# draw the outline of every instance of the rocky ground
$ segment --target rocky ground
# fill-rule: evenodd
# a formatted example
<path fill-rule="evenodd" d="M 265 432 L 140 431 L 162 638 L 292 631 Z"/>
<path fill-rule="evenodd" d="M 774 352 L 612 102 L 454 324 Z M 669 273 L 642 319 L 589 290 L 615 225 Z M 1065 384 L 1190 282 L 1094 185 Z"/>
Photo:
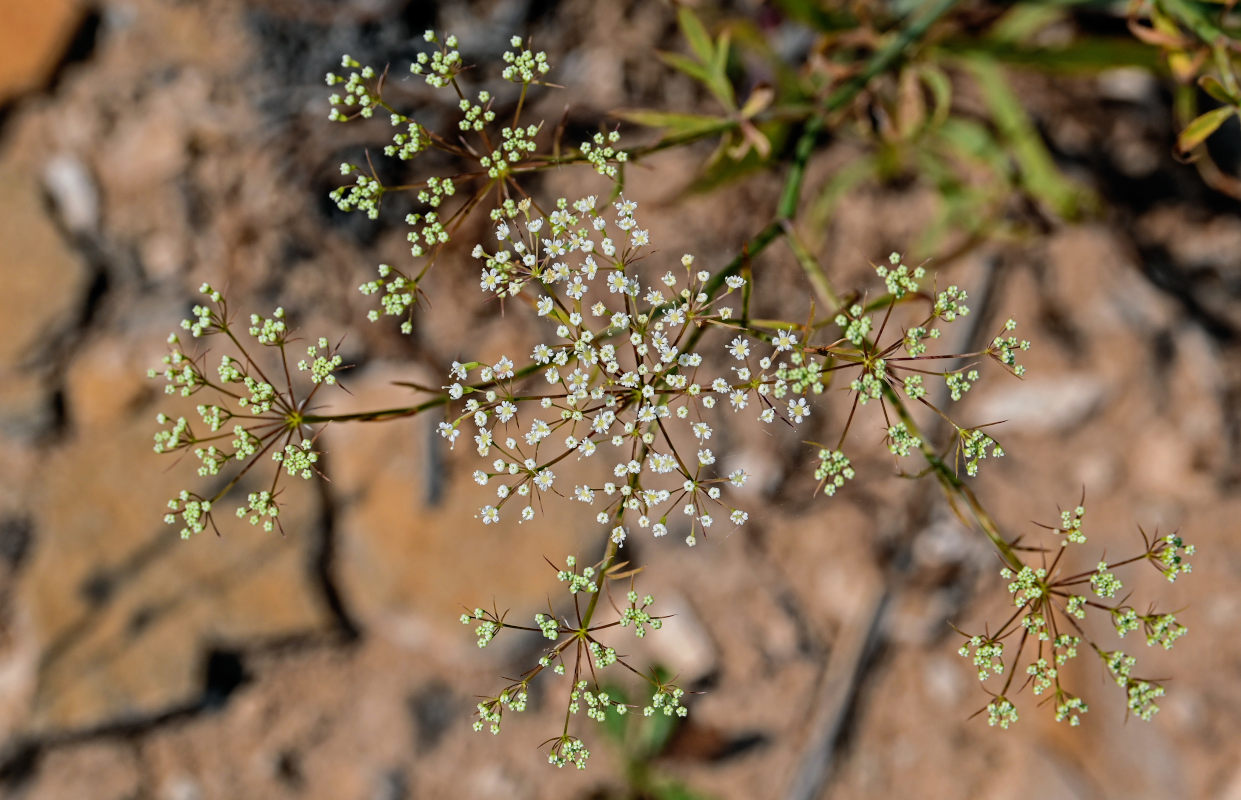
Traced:
<path fill-rule="evenodd" d="M 361 138 L 327 124 L 322 76 L 345 51 L 379 62 L 408 57 L 411 39 L 428 26 L 459 31 L 479 61 L 497 56 L 511 31 L 530 31 L 560 66 L 566 89 L 538 109 L 592 128 L 608 109 L 645 103 L 675 109 L 693 101 L 688 84 L 669 78 L 651 50 L 678 47 L 672 12 L 664 2 L 470 3 L 182 0 L 9 0 L 0 10 L 0 483 L 0 797 L 17 799 L 434 798 L 627 797 L 634 747 L 597 735 L 585 774 L 551 770 L 535 745 L 557 729 L 558 701 L 543 694 L 496 739 L 469 730 L 474 700 L 531 660 L 519 641 L 480 653 L 456 619 L 462 604 L 497 604 L 533 614 L 556 584 L 541 557 L 594 549 L 593 521 L 555 508 L 540 526 L 480 529 L 467 454 L 443 451 L 427 418 L 328 431 L 328 482 L 305 490 L 281 537 L 239 527 L 183 542 L 160 521 L 162 501 L 184 485 L 190 471 L 150 452 L 154 417 L 166 400 L 145 375 L 204 280 L 225 288 L 247 312 L 287 306 L 310 332 L 348 333 L 345 352 L 356 365 L 338 409 L 405 402 L 396 380 L 437 381 L 465 340 L 484 350 L 512 337 L 515 323 L 476 303 L 472 276 L 440 275 L 412 340 L 360 321 L 369 305 L 354 291 L 380 261 L 402 258 L 402 235 L 338 214 L 325 200 L 340 158 L 359 152 Z M 989 379 L 964 404 L 965 413 L 1000 420 L 1008 454 L 977 487 L 1003 525 L 1035 535 L 1029 520 L 1052 522 L 1087 489 L 1092 544 L 1127 553 L 1144 529 L 1180 529 L 1201 553 L 1191 579 L 1169 586 L 1152 571 L 1130 584 L 1180 609 L 1192 633 L 1171 653 L 1141 652 L 1150 673 L 1174 678 L 1155 722 L 1125 721 L 1123 701 L 1092 666 L 1079 671 L 1093 708 L 1080 730 L 1058 725 L 1027 701 L 1019 727 L 1002 735 L 971 714 L 986 702 L 947 622 L 974 629 L 1003 614 L 1006 596 L 988 546 L 953 517 L 930 484 L 892 479 L 890 461 L 864 465 L 868 477 L 836 498 L 811 500 L 794 471 L 798 442 L 738 436 L 729 446 L 763 478 L 747 532 L 711 539 L 690 552 L 680 542 L 634 543 L 647 587 L 675 617 L 645 652 L 697 690 L 690 718 L 648 768 L 709 798 L 793 797 L 816 770 L 830 797 L 1241 797 L 1241 639 L 1231 638 L 1240 609 L 1241 470 L 1241 207 L 1204 189 L 1193 169 L 1168 157 L 1171 125 L 1158 91 L 1140 82 L 1117 93 L 1114 84 L 1032 85 L 1026 96 L 1052 144 L 1104 200 L 1102 213 L 1023 242 L 979 248 L 940 267 L 982 301 L 979 330 L 1015 315 L 1034 342 L 1026 381 Z M 745 191 L 673 200 L 704 153 L 663 157 L 630 190 L 651 213 L 653 241 L 722 264 L 759 226 L 753 210 L 774 205 L 779 176 L 757 177 Z M 900 186 L 860 193 L 819 236 L 818 255 L 842 284 L 866 276 L 867 262 L 904 247 L 935 207 L 933 195 Z M 763 255 L 772 276 L 793 275 L 787 251 Z M 812 184 L 851 153 L 843 142 L 812 173 Z"/>

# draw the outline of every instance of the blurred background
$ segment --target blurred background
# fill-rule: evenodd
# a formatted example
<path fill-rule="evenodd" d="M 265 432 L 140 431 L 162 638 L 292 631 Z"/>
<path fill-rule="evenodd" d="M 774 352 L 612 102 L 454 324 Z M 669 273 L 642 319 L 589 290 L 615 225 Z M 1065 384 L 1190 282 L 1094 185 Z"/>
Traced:
<path fill-rule="evenodd" d="M 720 451 L 758 476 L 746 529 L 687 548 L 675 538 L 629 544 L 658 607 L 677 616 L 631 655 L 661 664 L 697 693 L 681 726 L 631 722 L 591 731 L 588 771 L 555 771 L 537 743 L 559 731 L 560 690 L 544 687 L 498 737 L 471 732 L 474 703 L 537 659 L 539 643 L 511 636 L 483 652 L 456 619 L 463 606 L 496 605 L 526 619 L 560 591 L 542 556 L 595 558 L 599 535 L 592 520 L 564 507 L 523 528 L 478 525 L 470 453 L 441 448 L 431 416 L 327 431 L 325 481 L 304 485 L 282 536 L 236 525 L 183 542 L 161 520 L 164 500 L 192 482 L 193 467 L 151 452 L 155 414 L 169 409 L 158 383 L 145 379 L 204 280 L 224 289 L 239 314 L 284 306 L 308 336 L 345 337 L 349 390 L 330 399 L 339 411 L 407 403 L 401 379 L 439 384 L 453 358 L 498 350 L 528 322 L 484 305 L 465 257 L 438 265 L 411 337 L 363 320 L 370 303 L 355 291 L 380 262 L 409 259 L 401 226 L 339 213 L 326 196 L 341 180 L 337 165 L 384 141 L 383 127 L 329 125 L 323 76 L 346 53 L 402 74 L 426 28 L 456 32 L 468 63 L 493 64 L 515 32 L 549 53 L 560 89 L 539 94 L 532 114 L 583 132 L 614 124 L 622 107 L 720 113 L 704 88 L 660 61 L 655 51 L 686 52 L 673 5 L 659 0 L 438 2 L 398 0 L 0 0 L 0 797 L 196 800 L 219 798 L 709 798 L 912 797 L 1241 798 L 1241 547 L 1236 540 L 1241 508 L 1241 203 L 1229 193 L 1241 150 L 1235 118 L 1211 137 L 1209 167 L 1172 157 L 1185 112 L 1176 66 L 1126 29 L 1126 3 L 1029 3 L 1027 16 L 1007 15 L 1010 3 L 961 2 L 920 53 L 921 78 L 884 75 L 835 119 L 811 163 L 799 226 L 837 288 L 875 288 L 870 265 L 896 249 L 970 291 L 976 314 L 966 336 L 984 339 L 1010 315 L 1033 342 L 1024 382 L 993 372 L 960 406 L 968 419 L 1007 420 L 994 431 L 1010 455 L 985 469 L 976 490 L 1008 535 L 1034 538 L 1086 492 L 1091 553 L 1116 561 L 1140 548 L 1138 529 L 1180 532 L 1199 547 L 1193 575 L 1170 585 L 1151 569 L 1123 575 L 1137 602 L 1178 610 L 1191 631 L 1171 653 L 1134 643 L 1145 675 L 1170 678 L 1162 712 L 1149 724 L 1126 718 L 1123 697 L 1093 662 L 1069 667 L 1092 712 L 1071 730 L 1023 692 L 1018 726 L 1001 733 L 973 714 L 988 702 L 949 622 L 970 631 L 1003 621 L 1010 603 L 989 545 L 954 516 L 932 482 L 895 478 L 891 460 L 858 458 L 859 479 L 834 498 L 813 497 L 808 450 L 795 438 L 737 432 Z M 708 140 L 650 158 L 629 171 L 627 187 L 662 254 L 722 267 L 771 216 L 784 172 L 751 154 L 732 162 Z M 691 4 L 711 30 L 735 30 L 737 88 L 842 78 L 912 3 L 735 2 Z M 779 310 L 809 294 L 787 248 L 773 248 L 754 262 L 761 302 Z M 763 128 L 778 156 L 797 132 L 779 121 Z M 582 192 L 567 172 L 541 184 L 549 194 Z M 871 414 L 856 423 L 879 444 L 882 420 Z M 792 66 L 786 76 L 754 54 L 774 54 Z"/>

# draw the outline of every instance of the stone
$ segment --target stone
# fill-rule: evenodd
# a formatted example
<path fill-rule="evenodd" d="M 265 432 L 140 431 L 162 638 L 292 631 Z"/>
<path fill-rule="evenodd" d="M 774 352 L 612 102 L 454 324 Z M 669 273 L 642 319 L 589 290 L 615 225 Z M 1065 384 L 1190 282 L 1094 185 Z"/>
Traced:
<path fill-rule="evenodd" d="M 21 795 L 31 800 L 78 797 L 88 797 L 98 800 L 128 800 L 142 795 L 143 775 L 133 749 L 122 742 L 98 741 L 52 750 L 42 757 L 38 765 L 38 787 L 35 792 Z"/>
<path fill-rule="evenodd" d="M 1019 382 L 998 381 L 984 394 L 980 396 L 975 411 L 979 418 L 994 421 L 1004 420 L 1001 430 L 1028 432 L 1065 432 L 1086 420 L 1100 405 L 1107 395 L 1105 384 L 1091 374 L 1063 374 L 1059 376 L 1028 377 Z"/>
<path fill-rule="evenodd" d="M 65 412 L 70 424 L 85 432 L 101 430 L 115 424 L 122 424 L 131 417 L 135 406 L 140 404 L 141 397 L 151 390 L 156 382 L 146 377 L 146 369 L 157 362 L 153 360 L 143 360 L 147 350 L 136 342 L 113 337 L 90 340 L 80 348 L 67 369 L 65 377 Z"/>
<path fill-rule="evenodd" d="M 43 171 L 43 183 L 56 206 L 60 218 L 67 229 L 75 233 L 86 233 L 94 231 L 98 226 L 100 214 L 98 188 L 84 163 L 74 155 L 60 154 L 51 159 Z"/>
<path fill-rule="evenodd" d="M 5 336 L 0 338 L 0 374 L 7 380 L 31 365 L 48 341 L 77 321 L 77 314 L 88 279 L 86 266 L 43 211 L 43 199 L 38 181 L 29 169 L 30 154 L 9 149 L 0 154 L 0 251 L 5 253 L 4 269 L 0 270 L 0 318 L 5 320 Z"/>
<path fill-rule="evenodd" d="M 4 24 L 0 26 L 0 106 L 17 95 L 30 90 L 47 81 L 69 42 L 82 14 L 82 5 L 76 0 L 12 0 L 4 5 Z"/>
<path fill-rule="evenodd" d="M 46 387 L 39 378 L 46 370 L 51 342 L 76 323 L 88 281 L 88 270 L 46 214 L 38 180 L 29 170 L 31 154 L 19 148 L 7 148 L 0 155 L 0 251 L 5 254 L 4 268 L 0 272 L 0 319 L 4 320 L 6 336 L 0 337 L 0 388 L 0 428 L 19 434 L 38 429 L 44 421 Z"/>
<path fill-rule="evenodd" d="M 514 609 L 514 615 L 534 614 L 550 595 L 556 601 L 564 590 L 542 556 L 560 564 L 572 552 L 585 564 L 595 560 L 598 525 L 586 507 L 550 497 L 534 521 L 518 526 L 515 505 L 497 525 L 485 525 L 475 516 L 495 490 L 477 486 L 469 476 L 483 464 L 464 434 L 453 452 L 434 431 L 434 423 L 443 416 L 433 411 L 412 420 L 334 425 L 327 435 L 333 491 L 340 500 L 339 574 L 343 593 L 364 626 L 416 648 L 446 643 L 474 648 L 474 640 L 457 620 L 463 610 L 480 605 Z M 351 398 L 332 411 L 405 406 L 418 401 L 408 389 L 391 385 L 394 380 L 420 380 L 394 365 L 381 365 L 350 377 Z M 444 474 L 439 502 L 428 502 L 429 479 L 436 473 Z M 571 485 L 576 464 L 566 461 L 559 480 Z"/>
<path fill-rule="evenodd" d="M 64 732 L 147 718 L 198 704 L 204 697 L 207 650 L 234 642 L 282 639 L 331 629 L 332 619 L 310 570 L 316 500 L 307 485 L 289 484 L 286 514 L 287 537 L 250 528 L 222 511 L 220 539 L 206 532 L 187 542 L 162 521 L 162 500 L 195 481 L 188 464 L 152 453 L 150 443 L 155 408 L 146 408 L 136 419 L 85 430 L 48 454 L 30 501 L 40 540 L 17 582 L 17 597 L 40 644 L 37 682 L 24 727 L 28 733 Z M 134 502 L 133 486 L 142 486 L 142 502 Z"/>

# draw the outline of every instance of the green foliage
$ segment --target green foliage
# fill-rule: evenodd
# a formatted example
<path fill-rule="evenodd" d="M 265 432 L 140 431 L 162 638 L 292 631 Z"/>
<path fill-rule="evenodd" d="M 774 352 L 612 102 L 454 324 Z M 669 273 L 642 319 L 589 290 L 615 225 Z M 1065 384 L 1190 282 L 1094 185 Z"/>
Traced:
<path fill-rule="evenodd" d="M 1241 16 L 1233 9 L 1234 3 L 1191 2 L 1187 0 L 1148 0 L 1131 5 L 1129 28 L 1137 38 L 1158 48 L 1170 72 L 1180 84 L 1177 103 L 1182 128 L 1177 138 L 1177 153 L 1196 162 L 1203 179 L 1215 189 L 1241 199 L 1241 181 L 1222 172 L 1212 159 L 1204 143 L 1226 122 L 1241 115 L 1241 88 L 1236 71 L 1241 63 Z M 1200 105 L 1197 88 L 1221 106 L 1204 110 Z"/>
<path fill-rule="evenodd" d="M 660 714 L 648 717 L 630 716 L 610 716 L 603 727 L 607 740 L 620 754 L 623 765 L 622 771 L 627 785 L 623 790 L 605 795 L 617 799 L 626 798 L 650 800 L 707 800 L 707 796 L 694 791 L 681 782 L 662 775 L 656 761 L 665 750 L 683 721 L 678 717 Z M 610 694 L 621 702 L 628 702 L 623 686 L 608 687 Z M 656 674 L 663 680 L 669 676 L 656 667 Z"/>

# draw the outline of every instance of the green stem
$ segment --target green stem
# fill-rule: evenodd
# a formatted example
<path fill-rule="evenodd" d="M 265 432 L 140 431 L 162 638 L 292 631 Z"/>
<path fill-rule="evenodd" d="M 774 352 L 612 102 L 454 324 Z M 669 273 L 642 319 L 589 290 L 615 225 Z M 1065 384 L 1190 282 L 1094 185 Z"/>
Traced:
<path fill-rule="evenodd" d="M 989 538 L 1006 564 L 1015 571 L 1020 571 L 1024 565 L 1011 544 L 1004 539 L 996 522 L 983 507 L 970 487 L 956 474 L 955 470 L 943 461 L 935 451 L 893 388 L 886 382 L 881 382 L 881 390 L 911 434 L 921 441 L 920 449 L 924 457 L 939 479 L 946 492 L 959 497 L 965 501 L 983 533 Z"/>
<path fill-rule="evenodd" d="M 315 424 L 336 422 L 359 421 L 363 422 L 380 421 L 412 416 L 438 406 L 446 405 L 450 398 L 445 394 L 414 406 L 402 407 L 344 414 L 328 415 L 314 415 L 308 414 L 301 417 L 304 424 Z"/>
<path fill-rule="evenodd" d="M 582 616 L 582 629 L 589 628 L 600 597 L 604 591 L 604 583 L 607 571 L 613 564 L 619 551 L 619 545 L 609 536 L 605 553 L 599 573 L 599 585 L 598 590 L 592 593 L 586 609 Z"/>
<path fill-rule="evenodd" d="M 892 67 L 912 44 L 922 37 L 933 23 L 949 10 L 958 0 L 936 0 L 918 17 L 910 21 L 898 34 L 873 56 L 861 71 L 843 83 L 825 99 L 818 114 L 811 117 L 796 145 L 793 165 L 780 200 L 777 213 L 781 218 L 790 219 L 796 212 L 806 165 L 815 143 L 825 124 L 827 116 L 842 108 L 854 99 L 872 79 Z"/>

